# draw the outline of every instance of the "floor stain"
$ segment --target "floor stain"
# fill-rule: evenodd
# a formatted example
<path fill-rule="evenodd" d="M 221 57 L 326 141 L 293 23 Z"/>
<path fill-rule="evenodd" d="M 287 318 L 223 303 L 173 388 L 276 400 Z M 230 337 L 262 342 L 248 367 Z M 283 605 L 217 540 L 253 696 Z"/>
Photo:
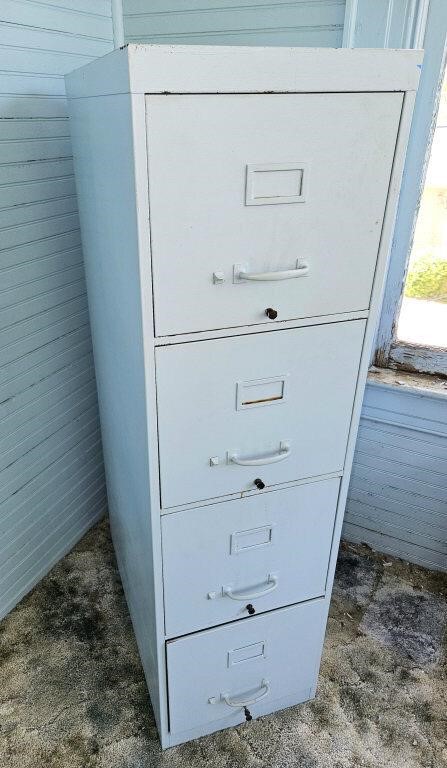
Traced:
<path fill-rule="evenodd" d="M 341 545 L 317 694 L 313 701 L 162 752 L 116 566 L 106 520 L 89 532 L 74 550 L 67 555 L 0 625 L 0 768 L 206 768 L 422 768 L 447 768 L 447 674 L 443 636 L 447 619 L 447 575 L 433 573 L 357 546 Z"/>
<path fill-rule="evenodd" d="M 447 602 L 437 595 L 415 590 L 410 586 L 398 583 L 394 585 L 383 586 L 376 593 L 365 614 L 360 628 L 383 644 L 406 656 L 420 666 L 434 664 L 440 661 L 447 619 Z"/>

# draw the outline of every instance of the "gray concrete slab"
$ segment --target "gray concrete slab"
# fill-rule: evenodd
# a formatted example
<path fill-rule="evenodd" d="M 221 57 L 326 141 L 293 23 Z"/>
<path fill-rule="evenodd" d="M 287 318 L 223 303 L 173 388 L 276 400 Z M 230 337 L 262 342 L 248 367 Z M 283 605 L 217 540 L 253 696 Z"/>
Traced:
<path fill-rule="evenodd" d="M 116 567 L 106 521 L 90 531 L 79 544 L 0 625 L 0 767 L 15 768 L 286 768 L 444 768 L 447 764 L 447 681 L 444 639 L 447 611 L 447 574 L 433 573 L 375 553 L 364 547 L 341 546 L 317 697 L 314 701 L 161 753 L 140 663 Z"/>

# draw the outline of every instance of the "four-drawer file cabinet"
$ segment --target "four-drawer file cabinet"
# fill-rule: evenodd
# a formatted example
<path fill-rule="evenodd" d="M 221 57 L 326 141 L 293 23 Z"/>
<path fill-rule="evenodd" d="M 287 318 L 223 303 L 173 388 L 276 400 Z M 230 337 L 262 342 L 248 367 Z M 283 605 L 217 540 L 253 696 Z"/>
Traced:
<path fill-rule="evenodd" d="M 112 531 L 118 562 L 163 746 L 169 746 L 314 697 L 357 427 L 391 235 L 421 56 L 417 51 L 170 46 L 137 46 L 120 49 L 68 76 L 67 82 Z"/>

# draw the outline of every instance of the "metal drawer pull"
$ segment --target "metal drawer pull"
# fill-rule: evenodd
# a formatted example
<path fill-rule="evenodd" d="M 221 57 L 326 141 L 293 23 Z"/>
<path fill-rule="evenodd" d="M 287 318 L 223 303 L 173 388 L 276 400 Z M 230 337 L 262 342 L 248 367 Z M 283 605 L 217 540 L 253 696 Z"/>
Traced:
<path fill-rule="evenodd" d="M 232 587 L 222 587 L 222 594 L 234 600 L 242 601 L 256 599 L 273 592 L 278 587 L 278 577 L 274 575 L 269 575 L 266 584 L 266 586 L 255 592 L 233 592 Z"/>
<path fill-rule="evenodd" d="M 272 455 L 258 458 L 248 458 L 244 459 L 239 457 L 236 453 L 228 453 L 228 462 L 243 466 L 261 466 L 276 463 L 284 460 L 290 456 L 291 452 L 291 448 L 289 442 L 282 441 L 279 448 L 279 452 Z"/>
<path fill-rule="evenodd" d="M 250 699 L 244 699 L 232 698 L 229 694 L 221 693 L 221 699 L 229 706 L 235 708 L 239 708 L 254 704 L 259 701 L 263 698 L 268 694 L 270 690 L 270 686 L 269 682 L 265 678 L 261 682 L 260 690 L 260 694 L 255 696 Z"/>
<path fill-rule="evenodd" d="M 306 276 L 309 272 L 309 265 L 305 262 L 301 262 L 301 264 L 294 269 L 278 271 L 254 273 L 251 273 L 241 269 L 235 273 L 235 279 L 239 281 L 240 280 L 257 281 L 261 282 L 266 281 L 277 281 L 302 277 Z"/>

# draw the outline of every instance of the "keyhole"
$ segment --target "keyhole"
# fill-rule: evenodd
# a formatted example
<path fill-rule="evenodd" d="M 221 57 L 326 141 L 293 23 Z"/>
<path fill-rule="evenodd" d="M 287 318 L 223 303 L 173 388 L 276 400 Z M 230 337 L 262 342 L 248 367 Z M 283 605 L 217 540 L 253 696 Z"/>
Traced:
<path fill-rule="evenodd" d="M 249 615 L 253 615 L 255 613 L 255 609 L 253 605 L 252 604 L 248 604 L 246 607 L 247 611 L 248 611 Z"/>
<path fill-rule="evenodd" d="M 244 714 L 247 722 L 249 722 L 252 720 L 252 716 L 250 713 L 250 712 L 246 706 L 244 706 Z"/>

